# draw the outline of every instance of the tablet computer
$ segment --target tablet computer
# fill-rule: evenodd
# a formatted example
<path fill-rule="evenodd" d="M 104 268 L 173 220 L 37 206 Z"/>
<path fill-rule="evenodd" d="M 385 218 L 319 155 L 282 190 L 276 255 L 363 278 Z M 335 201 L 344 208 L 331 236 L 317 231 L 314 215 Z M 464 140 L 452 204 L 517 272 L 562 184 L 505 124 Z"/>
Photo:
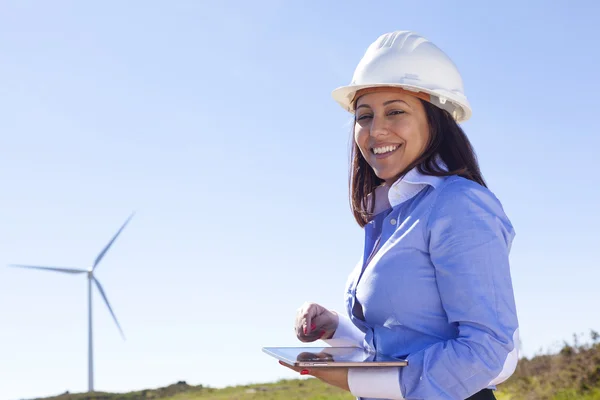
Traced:
<path fill-rule="evenodd" d="M 360 347 L 263 347 L 263 352 L 274 357 L 291 366 L 298 367 L 395 367 L 403 367 L 409 364 L 406 359 L 395 358 L 379 354 L 373 354 Z"/>

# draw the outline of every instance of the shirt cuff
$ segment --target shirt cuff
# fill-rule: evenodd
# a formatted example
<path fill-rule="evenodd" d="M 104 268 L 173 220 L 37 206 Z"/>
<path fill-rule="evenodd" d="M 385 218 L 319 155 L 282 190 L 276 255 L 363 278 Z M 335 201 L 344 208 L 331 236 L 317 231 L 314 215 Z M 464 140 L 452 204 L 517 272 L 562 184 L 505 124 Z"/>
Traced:
<path fill-rule="evenodd" d="M 348 384 L 351 394 L 357 397 L 374 398 L 397 400 L 404 400 L 400 385 L 400 372 L 398 367 L 373 367 L 369 368 L 355 367 L 348 369 Z"/>
<path fill-rule="evenodd" d="M 337 313 L 339 319 L 338 326 L 332 338 L 328 339 L 321 339 L 330 346 L 335 347 L 340 347 L 357 346 L 364 347 L 363 344 L 365 333 L 355 326 L 347 316 Z"/>

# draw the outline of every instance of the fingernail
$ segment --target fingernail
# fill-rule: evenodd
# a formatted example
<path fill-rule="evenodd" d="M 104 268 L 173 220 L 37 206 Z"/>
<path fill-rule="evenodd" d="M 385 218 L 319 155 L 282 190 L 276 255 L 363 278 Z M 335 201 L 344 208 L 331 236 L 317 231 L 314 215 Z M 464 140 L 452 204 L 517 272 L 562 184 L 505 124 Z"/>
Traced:
<path fill-rule="evenodd" d="M 303 331 L 304 335 L 307 335 L 307 331 L 306 327 L 303 327 Z"/>
<path fill-rule="evenodd" d="M 325 329 L 324 331 L 323 329 L 320 334 L 319 338 L 322 338 L 326 333 Z"/>
<path fill-rule="evenodd" d="M 316 324 L 311 324 L 311 330 L 312 332 L 315 328 L 316 330 Z"/>
<path fill-rule="evenodd" d="M 300 374 L 303 375 L 307 375 L 311 372 L 309 370 L 305 369 L 301 371 Z"/>

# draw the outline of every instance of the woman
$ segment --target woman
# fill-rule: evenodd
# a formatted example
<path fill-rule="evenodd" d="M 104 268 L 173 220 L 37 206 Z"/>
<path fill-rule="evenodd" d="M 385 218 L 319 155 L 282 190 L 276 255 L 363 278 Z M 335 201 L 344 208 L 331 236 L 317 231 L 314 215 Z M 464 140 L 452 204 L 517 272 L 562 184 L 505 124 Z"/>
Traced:
<path fill-rule="evenodd" d="M 514 235 L 514 230 L 500 203 L 486 186 L 470 143 L 458 123 L 467 120 L 472 112 L 463 91 L 462 79 L 454 64 L 440 49 L 424 38 L 412 32 L 393 32 L 380 36 L 368 49 L 356 70 L 351 85 L 334 90 L 333 96 L 344 108 L 354 114 L 354 144 L 350 182 L 351 205 L 357 223 L 365 230 L 364 256 L 349 277 L 345 294 L 346 316 L 308 302 L 298 310 L 295 329 L 300 340 L 307 343 L 321 338 L 330 345 L 360 345 L 371 351 L 408 359 L 408 366 L 400 368 L 345 368 L 302 371 L 363 398 L 406 399 L 495 399 L 492 390 L 514 372 L 518 358 L 518 323 L 509 268 L 509 252 Z"/>

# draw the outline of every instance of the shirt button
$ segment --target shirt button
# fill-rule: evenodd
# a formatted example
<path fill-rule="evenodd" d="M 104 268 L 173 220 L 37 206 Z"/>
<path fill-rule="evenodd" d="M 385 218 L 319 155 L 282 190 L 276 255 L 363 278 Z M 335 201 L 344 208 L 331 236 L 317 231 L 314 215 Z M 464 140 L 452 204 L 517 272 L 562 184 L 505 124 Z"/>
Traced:
<path fill-rule="evenodd" d="M 396 219 L 391 219 L 390 222 L 392 225 L 396 225 L 397 221 Z"/>

